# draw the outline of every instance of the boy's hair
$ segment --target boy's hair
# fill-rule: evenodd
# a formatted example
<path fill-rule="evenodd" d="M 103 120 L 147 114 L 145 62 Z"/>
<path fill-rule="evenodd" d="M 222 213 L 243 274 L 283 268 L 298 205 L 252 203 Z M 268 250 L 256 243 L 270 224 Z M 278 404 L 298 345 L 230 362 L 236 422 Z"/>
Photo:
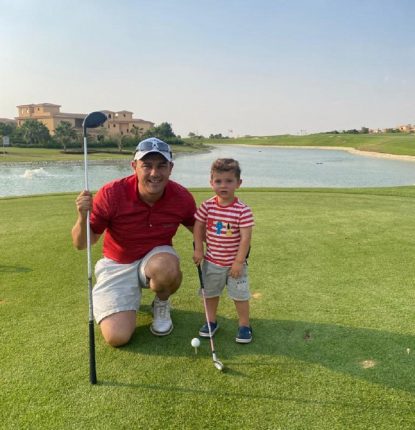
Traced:
<path fill-rule="evenodd" d="M 238 180 L 240 180 L 241 170 L 238 161 L 235 160 L 230 158 L 220 158 L 213 162 L 211 168 L 211 179 L 214 173 L 230 172 L 233 172 Z"/>

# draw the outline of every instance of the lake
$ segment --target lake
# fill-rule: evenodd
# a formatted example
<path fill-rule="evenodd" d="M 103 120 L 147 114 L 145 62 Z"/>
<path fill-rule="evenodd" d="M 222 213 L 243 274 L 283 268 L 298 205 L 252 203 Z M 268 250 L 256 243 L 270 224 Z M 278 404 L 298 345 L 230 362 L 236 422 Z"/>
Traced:
<path fill-rule="evenodd" d="M 242 170 L 243 187 L 383 187 L 415 184 L 415 163 L 411 161 L 379 158 L 351 153 L 341 150 L 333 150 L 309 148 L 292 148 L 225 145 L 216 145 L 212 151 L 207 153 L 189 155 L 181 154 L 175 158 L 172 179 L 188 187 L 209 187 L 210 164 L 217 158 L 235 158 L 240 162 Z M 0 165 L 0 197 L 38 194 L 75 191 L 83 190 L 83 163 L 68 164 L 64 163 L 44 163 L 46 164 Z M 121 163 L 89 164 L 89 185 L 91 190 L 95 190 L 110 180 L 128 175 L 132 172 L 129 161 Z"/>

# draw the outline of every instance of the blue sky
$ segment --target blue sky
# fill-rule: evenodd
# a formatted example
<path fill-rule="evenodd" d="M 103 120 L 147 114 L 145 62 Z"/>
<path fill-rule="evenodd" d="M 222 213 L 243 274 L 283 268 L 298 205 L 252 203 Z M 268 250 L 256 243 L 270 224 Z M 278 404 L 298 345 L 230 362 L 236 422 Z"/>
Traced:
<path fill-rule="evenodd" d="M 166 121 L 171 123 L 175 132 L 185 137 L 190 131 L 206 135 L 219 133 L 232 136 L 290 134 L 366 127 L 381 128 L 415 122 L 415 2 L 411 0 L 213 0 L 209 1 L 195 0 L 84 0 L 58 1 L 0 0 L 0 117 L 16 117 L 18 104 L 46 102 L 60 104 L 62 112 L 83 113 L 100 109 L 133 111 L 135 117 L 159 123 Z"/>

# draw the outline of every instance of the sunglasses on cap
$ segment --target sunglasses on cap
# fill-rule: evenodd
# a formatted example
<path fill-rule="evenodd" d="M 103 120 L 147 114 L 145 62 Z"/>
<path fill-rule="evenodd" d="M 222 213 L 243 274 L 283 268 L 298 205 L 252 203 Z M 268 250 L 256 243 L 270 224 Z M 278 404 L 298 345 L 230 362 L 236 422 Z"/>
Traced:
<path fill-rule="evenodd" d="M 137 146 L 135 153 L 134 159 L 140 159 L 149 153 L 161 153 L 168 161 L 172 161 L 172 153 L 169 145 L 161 140 L 157 138 L 149 138 L 140 142 Z"/>
<path fill-rule="evenodd" d="M 157 151 L 166 152 L 171 152 L 170 147 L 168 144 L 158 139 L 152 138 L 141 141 L 138 145 L 135 152 L 142 151 L 144 152 L 153 150 Z"/>

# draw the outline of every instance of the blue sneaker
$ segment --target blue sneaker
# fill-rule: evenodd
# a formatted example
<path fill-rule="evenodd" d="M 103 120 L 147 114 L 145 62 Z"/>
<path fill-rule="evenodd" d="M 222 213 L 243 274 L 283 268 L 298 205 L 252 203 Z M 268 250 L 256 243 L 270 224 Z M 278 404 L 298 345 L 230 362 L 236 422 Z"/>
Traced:
<path fill-rule="evenodd" d="M 247 326 L 240 326 L 235 340 L 236 340 L 237 343 L 250 343 L 252 340 L 252 328 Z"/>
<path fill-rule="evenodd" d="M 199 336 L 206 338 L 208 338 L 210 337 L 208 324 L 206 323 L 200 328 L 199 332 Z M 220 326 L 216 323 L 218 322 L 209 322 L 210 326 L 212 337 L 214 336 L 219 327 Z"/>

